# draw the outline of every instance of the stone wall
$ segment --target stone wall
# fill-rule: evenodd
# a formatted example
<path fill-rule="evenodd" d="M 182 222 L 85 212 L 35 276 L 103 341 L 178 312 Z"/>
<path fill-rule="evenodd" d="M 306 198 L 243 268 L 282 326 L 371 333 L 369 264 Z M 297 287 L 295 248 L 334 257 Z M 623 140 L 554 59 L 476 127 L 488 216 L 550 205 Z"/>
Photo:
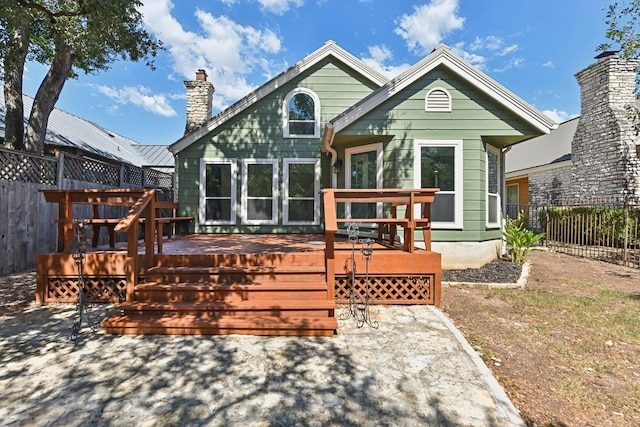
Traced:
<path fill-rule="evenodd" d="M 569 196 L 571 185 L 572 168 L 571 164 L 564 164 L 564 165 L 540 171 L 530 173 L 528 182 L 529 186 L 529 196 L 530 204 L 546 204 L 550 201 L 552 201 Z"/>
<path fill-rule="evenodd" d="M 640 195 L 640 163 L 636 150 L 636 136 L 629 114 L 628 107 L 635 105 L 635 93 L 637 61 L 628 61 L 614 54 L 608 54 L 598 59 L 598 61 L 576 74 L 581 90 L 581 115 L 572 144 L 571 185 L 565 196 L 574 197 L 611 196 L 629 194 Z"/>

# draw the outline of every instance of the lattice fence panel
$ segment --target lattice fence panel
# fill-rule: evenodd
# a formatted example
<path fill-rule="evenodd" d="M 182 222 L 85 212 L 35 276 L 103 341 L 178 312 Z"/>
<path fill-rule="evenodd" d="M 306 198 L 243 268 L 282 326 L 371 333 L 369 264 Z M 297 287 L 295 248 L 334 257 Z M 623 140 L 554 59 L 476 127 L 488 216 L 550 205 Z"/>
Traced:
<path fill-rule="evenodd" d="M 105 185 L 116 187 L 120 185 L 120 168 L 106 163 L 84 158 L 65 155 L 64 166 L 64 176 L 65 178 Z"/>
<path fill-rule="evenodd" d="M 142 187 L 144 180 L 144 173 L 143 169 L 135 166 L 127 165 L 124 168 L 124 182 L 134 186 Z"/>
<path fill-rule="evenodd" d="M 432 276 L 369 276 L 369 293 L 372 303 L 377 304 L 434 304 L 434 281 Z M 336 276 L 335 283 L 335 291 L 336 301 L 340 303 L 348 303 L 352 286 L 350 276 Z M 363 297 L 366 295 L 366 277 L 358 274 L 355 278 L 355 285 L 354 290 L 356 295 Z"/>
<path fill-rule="evenodd" d="M 145 186 L 150 186 L 164 188 L 172 188 L 173 184 L 173 174 L 157 170 L 158 169 L 144 168 L 145 178 Z"/>
<path fill-rule="evenodd" d="M 84 286 L 85 294 L 90 302 L 118 302 L 124 300 L 126 293 L 126 281 L 124 277 L 112 277 L 108 278 L 90 277 L 84 278 Z M 50 277 L 47 282 L 46 299 L 49 302 L 75 302 L 78 295 L 78 277 Z"/>
<path fill-rule="evenodd" d="M 0 148 L 0 180 L 27 182 L 51 185 L 55 185 L 57 180 L 57 160 L 40 156 L 30 155 L 26 153 L 2 150 Z"/>

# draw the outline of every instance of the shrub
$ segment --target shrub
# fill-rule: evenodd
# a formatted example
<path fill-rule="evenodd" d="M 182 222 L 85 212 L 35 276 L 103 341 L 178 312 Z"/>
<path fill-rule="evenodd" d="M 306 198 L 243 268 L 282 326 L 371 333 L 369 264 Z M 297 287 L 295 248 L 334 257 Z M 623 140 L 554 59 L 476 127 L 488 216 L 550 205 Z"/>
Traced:
<path fill-rule="evenodd" d="M 623 247 L 626 241 L 630 246 L 640 243 L 640 229 L 637 224 L 640 219 L 640 209 L 634 208 L 627 209 L 619 208 L 581 207 L 550 207 L 548 211 L 549 219 L 553 225 L 549 231 L 551 240 L 558 241 L 563 243 L 600 246 Z"/>
<path fill-rule="evenodd" d="M 543 233 L 536 234 L 524 226 L 523 218 L 520 215 L 515 219 L 508 218 L 504 231 L 502 233 L 507 243 L 509 256 L 512 261 L 520 265 L 524 264 L 533 245 L 546 235 Z"/>

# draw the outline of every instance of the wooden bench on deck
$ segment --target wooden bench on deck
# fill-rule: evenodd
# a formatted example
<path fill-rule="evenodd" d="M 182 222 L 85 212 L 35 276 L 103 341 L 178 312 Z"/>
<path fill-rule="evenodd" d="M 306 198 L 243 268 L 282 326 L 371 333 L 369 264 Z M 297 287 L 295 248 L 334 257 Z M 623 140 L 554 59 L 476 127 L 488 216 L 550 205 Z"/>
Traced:
<path fill-rule="evenodd" d="M 178 203 L 163 201 L 155 201 L 156 215 L 155 219 L 156 225 L 156 234 L 158 253 L 162 253 L 162 242 L 165 230 L 168 238 L 180 233 L 181 229 L 187 233 L 189 232 L 189 224 L 193 221 L 193 217 L 189 216 L 178 216 L 177 214 L 179 207 Z M 101 218 L 99 212 L 99 205 L 93 204 L 93 217 L 86 220 L 87 224 L 91 225 L 94 238 L 91 244 L 94 248 L 98 246 L 98 237 L 102 227 L 107 228 L 110 249 L 115 247 L 115 228 L 122 218 Z M 142 226 L 146 222 L 146 218 L 140 218 L 139 222 Z M 166 211 L 170 211 L 169 215 L 165 216 Z"/>

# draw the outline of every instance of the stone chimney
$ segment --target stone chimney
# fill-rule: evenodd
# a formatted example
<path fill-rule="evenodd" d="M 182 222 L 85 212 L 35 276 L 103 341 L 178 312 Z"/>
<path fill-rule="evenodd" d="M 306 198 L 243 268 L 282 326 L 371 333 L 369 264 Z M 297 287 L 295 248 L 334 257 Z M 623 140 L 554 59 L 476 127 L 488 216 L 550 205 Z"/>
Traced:
<path fill-rule="evenodd" d="M 211 117 L 212 111 L 212 98 L 215 90 L 212 84 L 207 81 L 207 75 L 204 69 L 199 69 L 196 73 L 196 81 L 183 81 L 187 90 L 186 109 L 186 122 L 185 135 L 190 133 L 204 125 Z"/>
<path fill-rule="evenodd" d="M 640 195 L 640 163 L 636 149 L 637 138 L 628 110 L 636 105 L 636 75 L 638 60 L 625 60 L 614 52 L 604 52 L 596 57 L 597 61 L 575 75 L 581 89 L 581 114 L 572 143 L 571 192 L 574 197 L 613 196 L 628 194 Z"/>

